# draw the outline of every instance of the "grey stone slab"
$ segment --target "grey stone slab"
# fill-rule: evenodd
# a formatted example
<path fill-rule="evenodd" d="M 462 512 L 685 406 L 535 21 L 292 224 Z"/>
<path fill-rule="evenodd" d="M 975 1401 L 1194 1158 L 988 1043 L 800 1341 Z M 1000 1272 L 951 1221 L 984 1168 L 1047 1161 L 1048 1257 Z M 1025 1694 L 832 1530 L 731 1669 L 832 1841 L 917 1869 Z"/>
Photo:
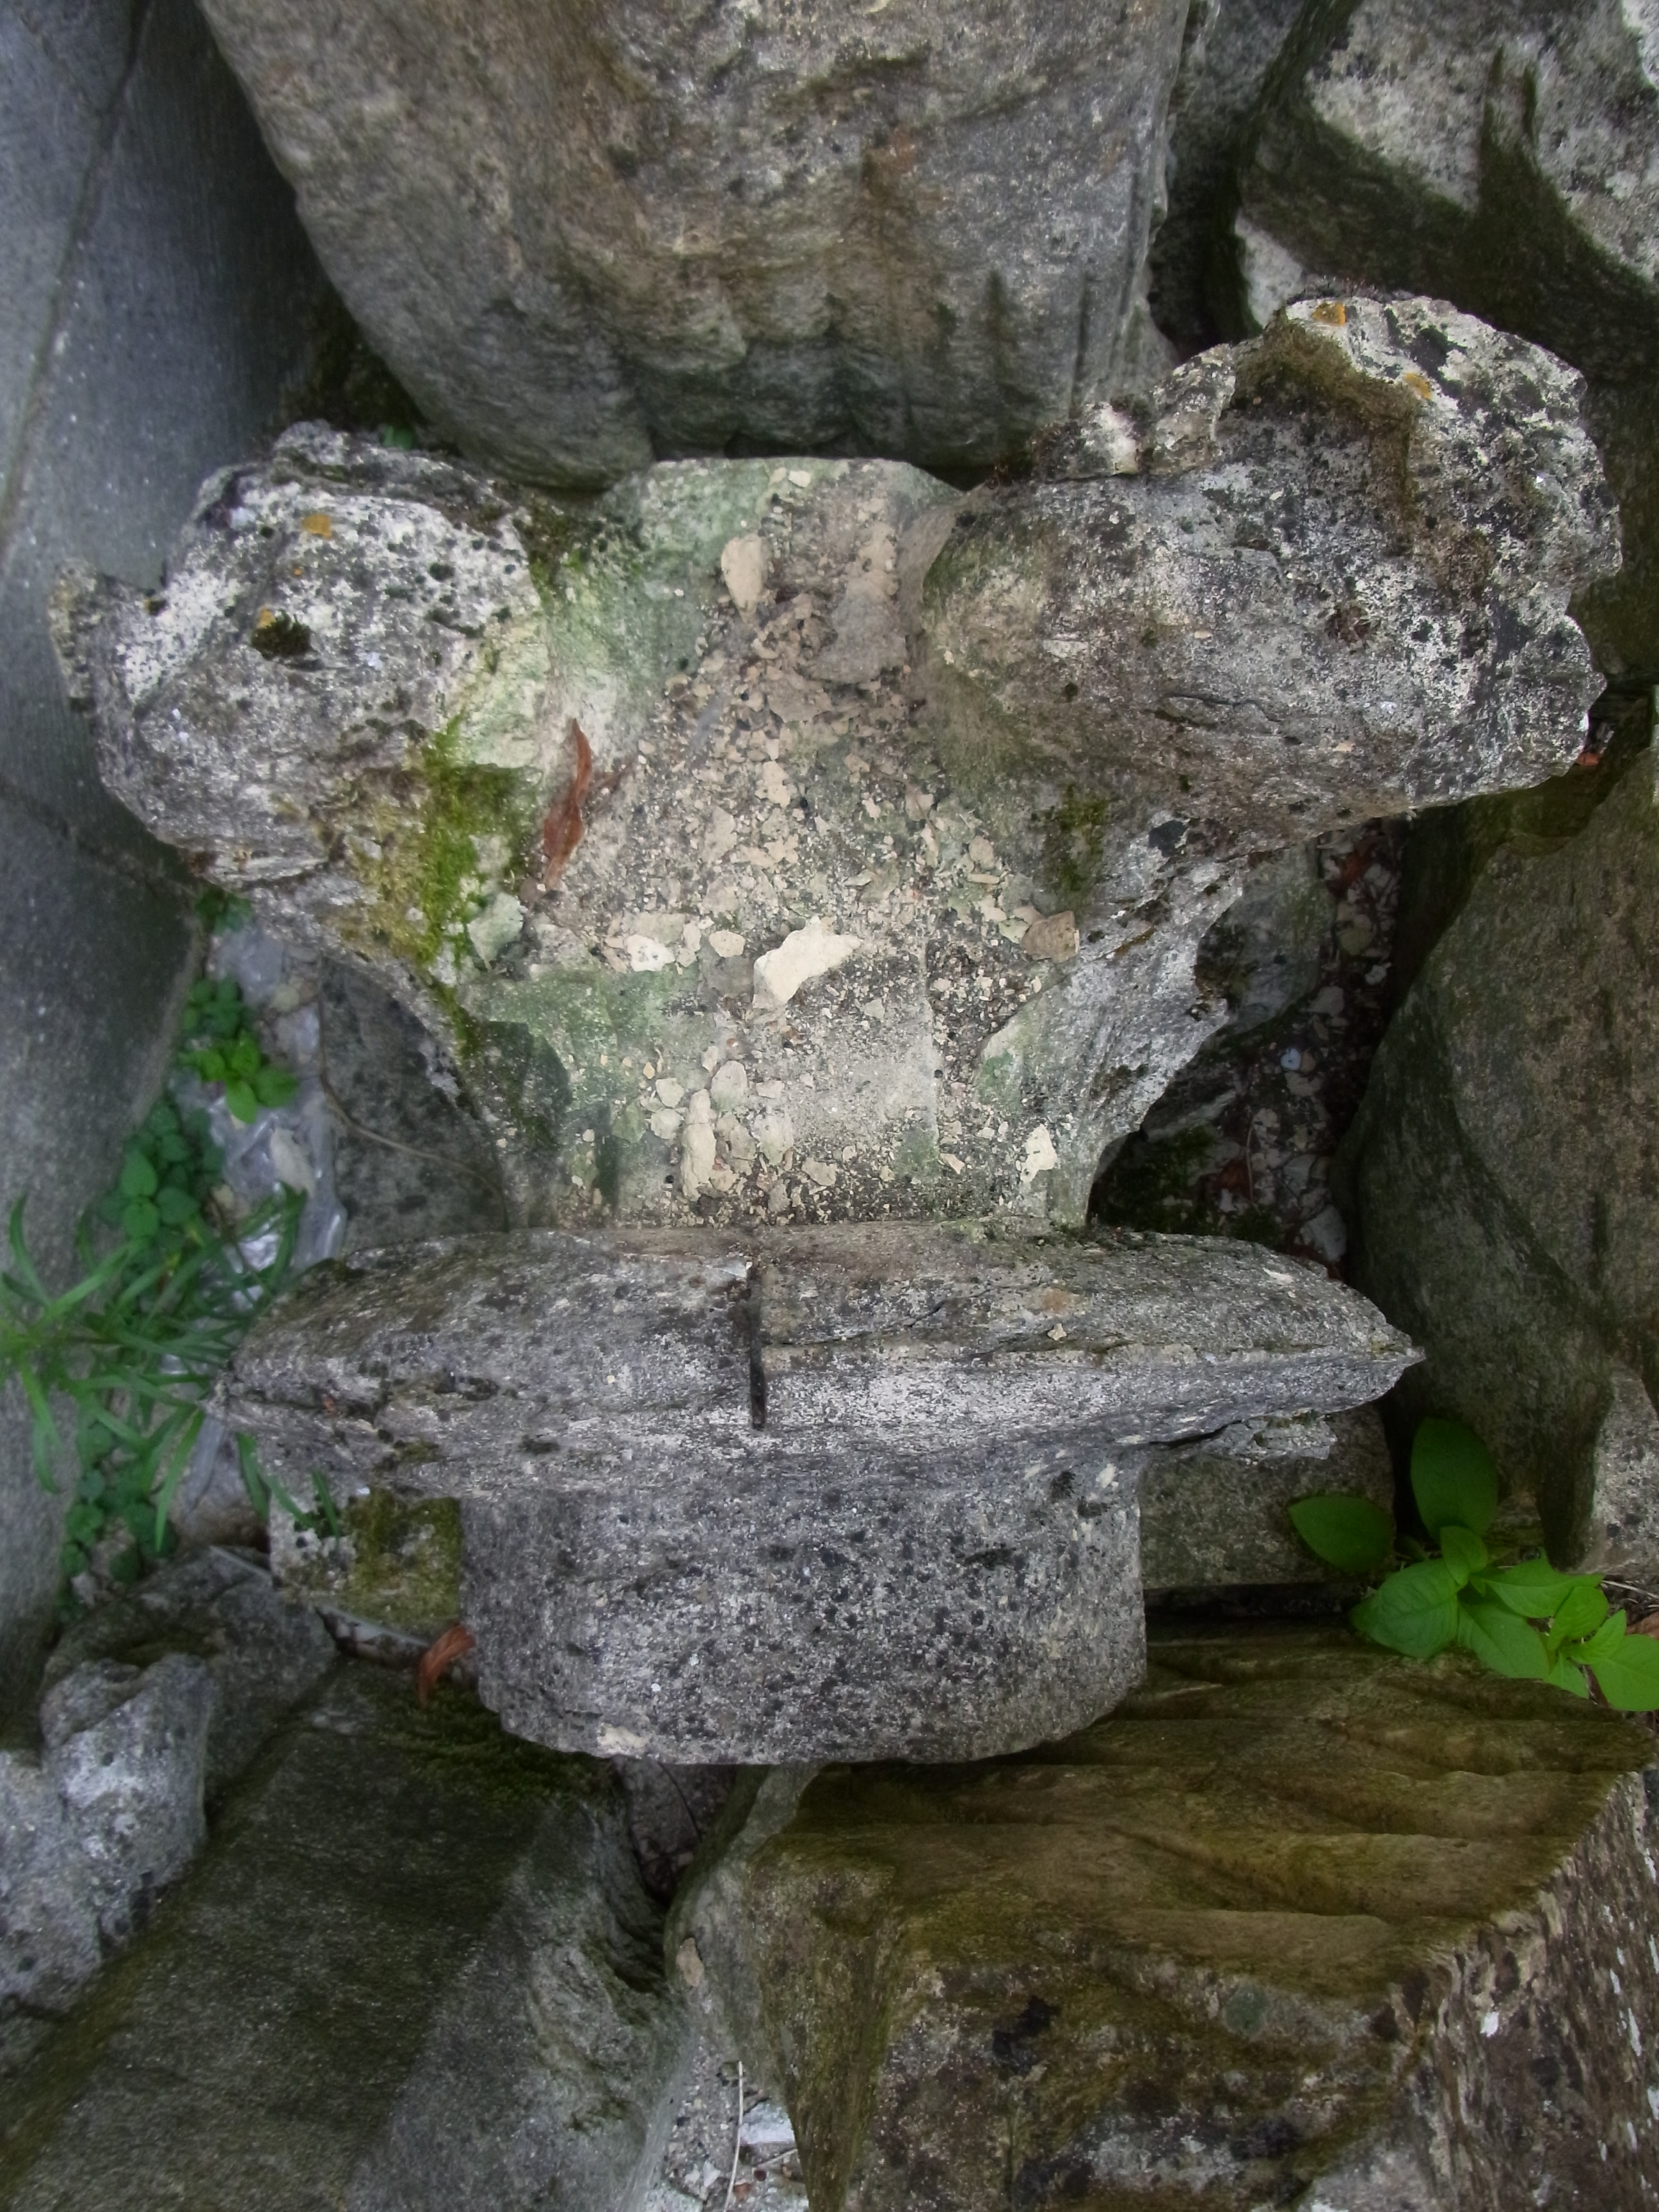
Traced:
<path fill-rule="evenodd" d="M 1217 1431 L 1236 1418 L 1351 1406 L 1378 1395 L 1413 1354 L 1371 1309 L 1319 1273 L 1248 1246 L 1127 1237 L 1100 1245 L 997 1238 L 975 1225 L 865 1224 L 756 1233 L 742 1243 L 716 1232 L 528 1233 L 372 1255 L 314 1274 L 247 1340 L 230 1379 L 230 1418 L 258 1432 L 273 1469 L 325 1468 L 339 1492 L 376 1482 L 405 1496 L 459 1498 L 463 1541 L 462 1616 L 477 1639 L 481 1692 L 517 1732 L 565 1747 L 691 1763 L 990 1753 L 1050 1735 L 1109 1706 L 1139 1674 L 1142 1629 L 1133 1481 L 1119 1458 L 1149 1443 Z"/>
<path fill-rule="evenodd" d="M 0 13 L 0 222 L 7 240 L 7 313 L 0 326 L 0 487 L 9 483 L 40 350 L 51 325 L 58 286 L 88 169 L 98 143 L 100 117 L 20 15 L 9 8 Z"/>
<path fill-rule="evenodd" d="M 735 16 L 643 1 L 577 21 L 523 4 L 477 20 L 438 0 L 401 15 L 213 0 L 205 11 L 247 89 L 325 264 L 365 331 L 433 420 L 478 456 L 536 479 L 599 486 L 664 453 L 810 450 L 895 455 L 936 466 L 984 466 L 1075 404 L 1120 388 L 1161 349 L 1141 304 L 1143 258 L 1161 191 L 1164 114 L 1186 12 L 1180 0 L 1135 0 L 1111 13 L 1078 4 L 899 0 L 876 12 L 836 0 L 807 15 L 771 3 Z"/>
<path fill-rule="evenodd" d="M 95 111 L 106 112 L 115 99 L 130 62 L 141 10 L 136 0 L 9 0 L 8 11 Z"/>
<path fill-rule="evenodd" d="M 196 1872 L 163 1913 L 9 2082 L 0 2126 L 0 2200 L 11 2207 L 127 2212 L 173 2200 L 245 2212 L 343 2205 L 357 2212 L 513 2212 L 513 2207 L 635 2212 L 661 2154 L 690 2025 L 663 1977 L 659 1916 L 638 1883 L 620 1795 L 606 1770 L 513 1743 L 463 1693 L 443 1689 L 422 1712 L 404 1675 L 349 1667 L 288 1732 L 231 1803 Z"/>
<path fill-rule="evenodd" d="M 270 422 L 282 385 L 301 369 L 319 280 L 283 185 L 264 155 L 244 103 L 188 0 L 162 0 L 146 12 L 100 173 L 61 274 L 46 381 L 31 395 L 32 437 L 17 461 L 0 552 L 0 620 L 9 647 L 0 663 L 0 763 L 9 781 L 70 821 L 114 844 L 133 842 L 100 799 L 82 726 L 68 710 L 49 653 L 42 615 L 46 592 L 63 560 L 80 556 L 143 585 L 158 580 L 164 547 L 203 473 Z"/>
<path fill-rule="evenodd" d="M 146 1109 L 163 1079 L 176 1006 L 182 994 L 191 935 L 178 903 L 152 884 L 108 866 L 27 812 L 0 801 L 0 1196 L 7 1209 L 26 1193 L 29 1242 L 52 1279 L 68 1282 L 76 1215 L 115 1175 L 124 1138 Z M 22 1695 L 35 1667 L 57 1585 L 61 1502 L 41 1492 L 30 1462 L 27 1407 L 15 1383 L 0 1399 L 0 1702 Z"/>
<path fill-rule="evenodd" d="M 1166 213 L 1154 232 L 1150 252 L 1150 302 L 1159 328 L 1183 350 L 1205 346 L 1234 331 L 1226 313 L 1218 315 L 1212 296 L 1227 242 L 1224 223 L 1232 197 L 1235 168 L 1257 100 L 1273 64 L 1307 10 L 1305 0 L 1194 0 L 1188 9 L 1183 60 L 1170 106 Z"/>
<path fill-rule="evenodd" d="M 118 1160 L 118 1144 L 159 1085 L 190 943 L 176 866 L 100 788 L 85 724 L 67 708 L 46 633 L 45 592 L 64 558 L 86 556 L 140 582 L 156 579 L 161 551 L 204 470 L 267 429 L 283 381 L 304 360 L 306 311 L 323 283 L 235 85 L 192 7 L 173 0 L 137 10 L 120 0 L 22 0 L 0 11 L 0 225 L 5 237 L 6 309 L 0 321 L 0 1202 L 30 1193 L 30 1228 L 50 1273 L 69 1265 L 71 1225 Z M 14 1391 L 0 1405 L 0 1704 L 27 1691 L 58 1580 L 56 1507 L 34 1486 L 21 1402 Z"/>

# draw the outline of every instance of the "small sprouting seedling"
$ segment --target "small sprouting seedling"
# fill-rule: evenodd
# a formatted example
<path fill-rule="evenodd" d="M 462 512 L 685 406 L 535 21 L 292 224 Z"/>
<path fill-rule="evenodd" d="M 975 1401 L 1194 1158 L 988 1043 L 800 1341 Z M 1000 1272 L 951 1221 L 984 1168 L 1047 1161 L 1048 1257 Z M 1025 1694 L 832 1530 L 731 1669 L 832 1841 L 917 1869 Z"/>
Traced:
<path fill-rule="evenodd" d="M 1367 1499 L 1346 1494 L 1321 1494 L 1298 1500 L 1289 1510 L 1297 1532 L 1316 1556 L 1346 1573 L 1364 1578 L 1380 1572 L 1402 1547 L 1419 1554 L 1382 1579 L 1351 1615 L 1355 1629 L 1384 1647 L 1424 1660 L 1456 1644 L 1500 1675 L 1547 1682 L 1586 1698 L 1592 1676 L 1607 1705 L 1626 1712 L 1659 1711 L 1659 1640 L 1628 1633 L 1624 1611 L 1613 1613 L 1595 1576 L 1559 1573 L 1542 1559 L 1497 1564 L 1484 1541 L 1497 1512 L 1497 1473 L 1483 1443 L 1460 1423 L 1430 1419 L 1420 1424 L 1413 1441 L 1410 1477 L 1417 1506 L 1434 1550 L 1410 1542 L 1398 1548 L 1391 1518 Z"/>
<path fill-rule="evenodd" d="M 205 1084 L 222 1084 L 227 1107 L 235 1121 L 251 1122 L 261 1107 L 274 1108 L 287 1104 L 295 1096 L 297 1082 L 290 1072 L 269 1061 L 248 1022 L 239 988 L 232 979 L 203 980 L 193 986 L 185 1002 L 185 1042 L 179 1056 L 180 1065 L 198 1074 Z"/>
<path fill-rule="evenodd" d="M 278 1479 L 266 1475 L 258 1462 L 256 1439 L 246 1433 L 238 1433 L 235 1438 L 240 1471 L 249 1498 L 260 1519 L 268 1521 L 271 1504 L 278 1504 L 290 1517 L 297 1530 L 325 1537 L 339 1537 L 344 1526 L 325 1476 L 313 1471 L 312 1478 L 315 1504 L 312 1510 L 302 1510 Z"/>

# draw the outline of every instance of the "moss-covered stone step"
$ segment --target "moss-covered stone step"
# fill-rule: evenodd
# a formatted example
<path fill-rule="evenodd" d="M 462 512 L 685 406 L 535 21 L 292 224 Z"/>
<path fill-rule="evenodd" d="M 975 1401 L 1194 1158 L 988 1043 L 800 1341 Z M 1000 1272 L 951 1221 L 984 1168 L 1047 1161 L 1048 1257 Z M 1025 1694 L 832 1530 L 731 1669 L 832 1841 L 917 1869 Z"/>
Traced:
<path fill-rule="evenodd" d="M 639 2203 L 659 2158 L 685 2051 L 684 2017 L 660 1968 L 660 1916 L 640 1887 L 617 1785 L 605 1769 L 514 1741 L 465 1692 L 443 1687 L 423 1712 L 406 1677 L 350 1665 L 285 1729 L 229 1802 L 202 1863 L 136 1943 L 5 2086 L 0 2102 L 0 2203 L 13 2212 L 150 2212 L 163 2203 L 208 2212 L 608 2212 Z"/>
<path fill-rule="evenodd" d="M 1060 1745 L 973 1767 L 826 1769 L 746 1869 L 744 1915 L 684 1911 L 673 1935 L 685 1978 L 753 1979 L 764 2037 L 750 2062 L 781 2079 L 816 2212 L 982 2212 L 991 2205 L 1138 2212 L 1200 2203 L 1209 2212 L 1287 2203 L 1486 2212 L 1524 2203 L 1636 2205 L 1658 2187 L 1659 1908 L 1646 1731 L 1540 1686 L 1502 1682 L 1454 1656 L 1425 1667 L 1372 1650 L 1338 1629 L 1274 1627 L 1158 1636 L 1147 1685 L 1115 1715 Z"/>

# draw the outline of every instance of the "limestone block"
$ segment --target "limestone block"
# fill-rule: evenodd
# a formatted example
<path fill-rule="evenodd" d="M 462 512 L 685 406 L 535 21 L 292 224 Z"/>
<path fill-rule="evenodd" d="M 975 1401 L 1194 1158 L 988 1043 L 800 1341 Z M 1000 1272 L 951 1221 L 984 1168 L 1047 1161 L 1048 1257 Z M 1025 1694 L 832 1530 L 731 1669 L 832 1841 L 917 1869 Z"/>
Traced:
<path fill-rule="evenodd" d="M 968 1225 L 855 1224 L 727 1237 L 711 1232 L 521 1233 L 367 1256 L 313 1273 L 248 1337 L 232 1372 L 230 1419 L 257 1432 L 273 1471 L 324 1468 L 342 1494 L 361 1482 L 461 1504 L 462 1616 L 477 1639 L 481 1692 L 515 1732 L 566 1748 L 691 1763 L 981 1755 L 1061 1732 L 1111 1705 L 1139 1674 L 1143 1638 L 1133 1481 L 1125 1454 L 1249 1419 L 1365 1403 L 1396 1377 L 1413 1352 L 1365 1303 L 1317 1271 L 1244 1245 L 1122 1237 L 1101 1244 L 995 1237 Z"/>
<path fill-rule="evenodd" d="M 1613 677 L 1659 675 L 1659 477 L 1653 462 L 1659 392 L 1654 366 L 1659 337 L 1659 60 L 1644 11 L 1623 0 L 1361 0 L 1358 7 L 1306 21 L 1297 64 L 1273 80 L 1242 167 L 1239 297 L 1256 281 L 1255 317 L 1316 276 L 1435 294 L 1553 349 L 1588 376 L 1587 412 L 1621 504 L 1625 567 L 1588 592 L 1581 613 L 1601 665 Z"/>
<path fill-rule="evenodd" d="M 1391 1513 L 1395 1505 L 1395 1472 L 1379 1413 L 1370 1406 L 1327 1417 L 1235 1425 L 1213 1436 L 1147 1451 L 1139 1480 L 1143 1581 L 1148 1592 L 1312 1583 L 1332 1579 L 1332 1573 L 1297 1540 L 1286 1511 L 1291 1503 L 1315 1492 L 1336 1492 L 1362 1495 Z"/>
<path fill-rule="evenodd" d="M 1659 1307 L 1659 1170 L 1654 1154 L 1659 1070 L 1654 913 L 1659 895 L 1659 824 L 1653 753 L 1640 752 L 1574 836 L 1517 836 L 1493 852 L 1413 986 L 1383 1040 L 1348 1148 L 1357 1279 L 1426 1348 L 1427 1364 L 1404 1386 L 1404 1413 L 1440 1412 L 1465 1420 L 1490 1443 L 1508 1488 L 1535 1498 L 1553 1558 L 1659 1577 L 1659 1440 L 1649 1395 L 1656 1383 L 1653 1315 Z"/>
<path fill-rule="evenodd" d="M 1139 0 L 1108 15 L 1085 4 L 896 0 L 878 11 L 839 0 L 805 15 L 771 3 L 732 16 L 649 0 L 578 16 L 519 1 L 481 18 L 448 0 L 342 18 L 322 6 L 214 0 L 205 12 L 296 192 L 301 219 L 354 315 L 434 422 L 480 457 L 540 481 L 599 487 L 661 454 L 736 450 L 874 452 L 954 468 L 988 465 L 1073 403 L 1119 389 L 1162 350 L 1145 317 L 1143 260 L 1163 185 L 1164 118 L 1186 14 L 1180 0 Z"/>
<path fill-rule="evenodd" d="M 453 465 L 303 427 L 206 488 L 159 599 L 76 586 L 59 601 L 59 635 L 72 686 L 94 706 L 106 779 L 150 826 L 253 900 L 269 927 L 373 965 L 430 1031 L 436 1073 L 487 1110 L 512 1217 L 522 1224 L 1006 1212 L 1076 1224 L 1105 1146 L 1128 1133 L 1226 1014 L 1194 981 L 1195 949 L 1262 855 L 1342 822 L 1539 779 L 1577 754 L 1594 681 L 1568 600 L 1614 559 L 1605 485 L 1577 412 L 1579 380 L 1546 356 L 1426 301 L 1297 308 L 1261 340 L 1188 363 L 1144 404 L 1045 441 L 1036 476 L 958 496 L 897 464 L 734 461 L 659 465 L 580 513 L 520 501 Z"/>
<path fill-rule="evenodd" d="M 404 1676 L 358 1665 L 342 1669 L 314 1706 L 295 1718 L 167 1916 L 114 1968 L 95 1997 L 95 2021 L 69 2021 L 9 2079 L 0 2132 L 0 2191 L 9 2203 L 80 2212 L 143 2212 L 161 2201 L 297 2211 L 326 2203 L 359 2212 L 639 2212 L 671 2121 L 688 2024 L 663 1975 L 660 1916 L 639 1885 L 620 1796 L 605 1770 L 511 1742 L 465 1694 L 442 1686 L 423 1712 Z"/>
<path fill-rule="evenodd" d="M 1127 2208 L 1200 2200 L 1225 2212 L 1280 2203 L 1480 2212 L 1533 2202 L 1638 2203 L 1659 2185 L 1651 2021 L 1659 2013 L 1650 1735 L 1541 1686 L 1505 1683 L 1452 1654 L 1425 1668 L 1369 1649 L 1340 1628 L 1159 1633 L 1146 1688 L 1091 1730 L 1022 1758 L 975 1767 L 826 1769 L 745 1865 L 739 1930 L 759 1993 L 764 2047 L 750 2062 L 780 2074 L 815 2212 L 1098 2202 Z M 699 1962 L 718 1980 L 727 1955 L 712 1935 Z"/>

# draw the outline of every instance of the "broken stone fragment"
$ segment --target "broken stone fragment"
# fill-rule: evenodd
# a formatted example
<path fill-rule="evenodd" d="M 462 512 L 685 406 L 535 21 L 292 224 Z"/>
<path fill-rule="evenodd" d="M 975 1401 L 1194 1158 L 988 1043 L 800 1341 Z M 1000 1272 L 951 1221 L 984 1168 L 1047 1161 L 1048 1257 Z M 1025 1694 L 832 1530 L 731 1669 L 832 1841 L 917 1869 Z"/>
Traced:
<path fill-rule="evenodd" d="M 1413 1355 L 1370 1306 L 1321 1273 L 1247 1245 L 1127 1237 L 1099 1244 L 1000 1240 L 975 1225 L 853 1224 L 779 1232 L 532 1232 L 388 1252 L 312 1273 L 246 1340 L 231 1376 L 228 1419 L 255 1432 L 273 1473 L 323 1469 L 342 1496 L 361 1483 L 461 1504 L 462 1616 L 477 1638 L 481 1692 L 515 1732 L 564 1748 L 690 1762 L 987 1755 L 1061 1732 L 1109 1707 L 1139 1675 L 1143 1632 L 1132 1455 L 1147 1444 L 1216 1433 L 1237 1421 L 1340 1409 L 1378 1396 Z"/>
<path fill-rule="evenodd" d="M 144 1923 L 162 1893 L 183 1874 L 204 1840 L 204 1789 L 209 1726 L 216 1696 L 212 1675 L 199 1658 L 168 1652 L 144 1668 L 112 1660 L 88 1661 L 62 1674 L 42 1702 L 40 1756 L 14 1749 L 0 1754 L 0 2007 L 51 2012 L 65 2007 L 76 1987 Z"/>
<path fill-rule="evenodd" d="M 1324 18 L 1306 15 L 1290 66 L 1275 72 L 1241 167 L 1231 329 L 1261 326 L 1281 301 L 1309 288 L 1370 284 L 1436 295 L 1554 352 L 1586 374 L 1585 412 L 1622 510 L 1624 568 L 1589 585 L 1577 612 L 1608 676 L 1650 683 L 1659 677 L 1659 56 L 1644 9 L 1619 0 L 1362 0 Z M 1419 373 L 1436 389 L 1460 372 L 1429 330 L 1419 340 Z"/>
<path fill-rule="evenodd" d="M 302 426 L 264 464 L 213 479 L 177 547 L 164 594 L 66 590 L 58 629 L 73 688 L 92 702 L 110 787 L 281 930 L 368 963 L 422 1019 L 489 1114 L 514 1218 L 530 1224 L 990 1212 L 1080 1224 L 1097 1165 L 1226 1017 L 1194 982 L 1195 949 L 1263 853 L 1353 819 L 1538 780 L 1576 755 L 1595 681 L 1568 600 L 1617 559 L 1604 483 L 1578 415 L 1579 380 L 1547 356 L 1428 301 L 1298 307 L 1259 341 L 1190 362 L 1133 413 L 1134 474 L 1039 476 L 959 496 L 896 463 L 720 461 L 660 465 L 579 512 L 520 503 L 453 466 Z M 742 1099 L 717 1109 L 709 1083 L 732 1061 L 745 1072 Z M 1432 379 L 1416 362 L 1432 334 L 1446 352 Z"/>
<path fill-rule="evenodd" d="M 204 1661 L 212 1686 L 202 1781 L 210 1804 L 246 1769 L 282 1717 L 325 1677 L 337 1656 L 332 1641 L 313 1612 L 283 1601 L 261 1560 L 217 1547 L 182 1557 L 70 1625 L 46 1661 L 44 1687 L 48 1701 L 60 1698 L 69 1679 L 101 1666 L 148 1666 L 162 1652 Z"/>
<path fill-rule="evenodd" d="M 1641 2200 L 1659 2187 L 1648 2038 L 1659 2007 L 1651 1739 L 1645 1731 L 1539 1685 L 1502 1681 L 1454 1654 L 1425 1666 L 1377 1652 L 1340 1628 L 1154 1632 L 1148 1681 L 1115 1715 L 1024 1758 L 951 1769 L 833 1767 L 810 1782 L 796 1808 L 770 1801 L 757 1848 L 738 1839 L 731 1909 L 696 1918 L 703 1984 L 751 1989 L 747 2063 L 782 2087 L 815 2212 L 1095 2203 L 1127 2209 L 1195 2202 L 1231 2212 L 1285 2203 L 1445 2212 L 1472 2205 Z"/>
<path fill-rule="evenodd" d="M 689 2022 L 663 1972 L 660 1914 L 639 1884 L 621 1794 L 605 1769 L 514 1742 L 465 1694 L 443 1686 L 423 1711 L 402 1675 L 351 1665 L 281 1735 L 197 1869 L 95 1996 L 96 2013 L 47 2034 L 7 2084 L 0 2185 L 12 2202 L 52 2203 L 68 2212 L 148 2212 L 160 2202 L 229 2207 L 254 2201 L 277 2212 L 331 2205 L 378 2212 L 636 2212 L 659 2160 L 687 2051 Z"/>
<path fill-rule="evenodd" d="M 91 1900 L 103 1942 L 112 1949 L 128 1941 L 147 1917 L 157 1895 L 183 1873 L 206 1838 L 204 1797 L 209 1725 L 216 1695 L 212 1675 L 200 1659 L 173 1652 L 143 1669 L 114 1662 L 92 1662 L 62 1678 L 42 1703 L 43 1764 L 58 1791 L 74 1838 L 87 1863 Z"/>
<path fill-rule="evenodd" d="M 0 1753 L 0 2017 L 18 2003 L 35 2013 L 58 2011 L 102 1960 L 142 1929 L 161 1893 L 182 1876 L 207 1837 L 204 1811 L 246 1767 L 287 1712 L 317 1686 L 336 1664 L 334 1643 L 313 1613 L 283 1602 L 260 1563 L 218 1548 L 183 1558 L 70 1625 L 47 1658 L 40 1715 L 42 1754 L 15 1750 Z"/>
<path fill-rule="evenodd" d="M 662 0 L 632 0 L 625 11 L 562 17 L 522 0 L 465 21 L 435 0 L 416 0 L 393 27 L 368 13 L 344 21 L 315 1 L 210 0 L 208 19 L 297 196 L 301 218 L 354 316 L 430 418 L 471 451 L 535 480 L 599 488 L 660 454 L 726 449 L 885 453 L 953 469 L 988 466 L 1073 404 L 1133 385 L 1166 351 L 1145 315 L 1143 262 L 1164 187 L 1165 111 L 1181 52 L 1183 0 L 1144 0 L 1109 15 L 1077 0 L 1039 7 L 1000 0 L 823 0 L 810 14 L 690 15 Z"/>

